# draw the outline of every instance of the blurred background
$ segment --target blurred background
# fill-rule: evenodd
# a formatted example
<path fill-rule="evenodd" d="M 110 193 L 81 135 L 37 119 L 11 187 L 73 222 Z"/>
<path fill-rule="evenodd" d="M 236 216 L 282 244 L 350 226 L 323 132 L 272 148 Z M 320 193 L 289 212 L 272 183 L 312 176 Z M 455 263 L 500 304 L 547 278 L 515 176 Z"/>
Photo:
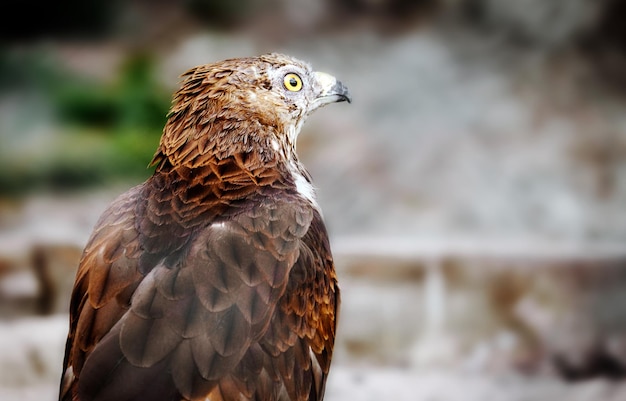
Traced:
<path fill-rule="evenodd" d="M 223 59 L 277 51 L 296 56 L 340 78 L 350 89 L 354 102 L 326 107 L 309 118 L 298 141 L 299 154 L 312 174 L 331 237 L 344 296 L 333 368 L 327 388 L 327 400 L 556 400 L 625 400 L 626 392 L 626 152 L 626 3 L 616 0 L 254 0 L 67 1 L 36 4 L 13 0 L 5 1 L 0 43 L 0 399 L 56 400 L 67 326 L 69 297 L 80 253 L 99 215 L 114 197 L 152 174 L 147 165 L 156 149 L 172 94 L 186 68 Z"/>

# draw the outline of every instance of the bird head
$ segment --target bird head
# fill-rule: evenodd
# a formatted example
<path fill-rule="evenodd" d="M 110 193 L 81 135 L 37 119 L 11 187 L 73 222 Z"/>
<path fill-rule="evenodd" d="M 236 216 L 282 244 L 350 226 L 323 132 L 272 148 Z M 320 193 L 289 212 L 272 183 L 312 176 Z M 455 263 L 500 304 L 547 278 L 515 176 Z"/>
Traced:
<path fill-rule="evenodd" d="M 329 103 L 351 101 L 347 88 L 334 77 L 326 73 L 314 71 L 307 63 L 285 55 L 273 53 L 257 57 L 230 59 L 211 64 L 196 67 L 183 74 L 184 79 L 180 89 L 176 92 L 159 148 L 153 162 L 157 163 L 166 157 L 173 166 L 180 163 L 192 166 L 202 164 L 210 156 L 221 159 L 240 153 L 258 152 L 267 161 L 277 157 L 295 157 L 295 142 L 301 127 L 307 116 L 315 110 Z"/>
<path fill-rule="evenodd" d="M 308 115 L 315 110 L 324 105 L 331 103 L 345 101 L 351 102 L 351 98 L 346 87 L 334 77 L 326 73 L 313 71 L 310 65 L 294 58 L 275 53 L 261 56 L 248 67 L 242 69 L 233 76 L 235 82 L 243 81 L 242 89 L 245 99 L 250 101 L 250 109 L 261 108 L 265 113 L 273 114 L 265 108 L 269 106 L 274 109 L 276 122 L 287 125 Z M 263 99 L 258 99 L 260 94 Z M 260 92 L 258 88 L 264 88 Z"/>

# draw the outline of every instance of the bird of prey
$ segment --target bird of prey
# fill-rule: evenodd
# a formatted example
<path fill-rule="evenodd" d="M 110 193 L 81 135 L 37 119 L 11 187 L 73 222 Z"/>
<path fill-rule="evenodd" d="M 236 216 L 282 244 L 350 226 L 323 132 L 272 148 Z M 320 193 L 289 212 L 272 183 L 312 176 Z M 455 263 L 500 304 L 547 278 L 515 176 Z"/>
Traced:
<path fill-rule="evenodd" d="M 351 100 L 346 87 L 331 75 L 313 71 L 307 63 L 274 52 L 256 57 L 232 59 L 193 68 L 183 75 L 181 88 L 176 92 L 153 163 L 156 171 L 149 179 L 118 197 L 104 212 L 89 239 L 80 262 L 71 299 L 70 320 L 59 399 L 63 401 L 294 400 L 322 400 L 331 361 L 340 297 L 328 237 L 310 178 L 296 154 L 296 138 L 307 115 L 325 104 Z"/>

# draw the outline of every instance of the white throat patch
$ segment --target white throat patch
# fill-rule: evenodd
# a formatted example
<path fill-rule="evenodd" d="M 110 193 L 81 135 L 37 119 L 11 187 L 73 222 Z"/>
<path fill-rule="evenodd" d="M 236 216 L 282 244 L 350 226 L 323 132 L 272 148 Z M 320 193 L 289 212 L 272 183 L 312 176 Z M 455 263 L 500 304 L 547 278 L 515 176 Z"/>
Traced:
<path fill-rule="evenodd" d="M 303 174 L 303 170 L 295 156 L 290 153 L 295 152 L 295 146 L 296 140 L 301 128 L 304 119 L 299 119 L 296 124 L 287 126 L 287 132 L 286 132 L 289 143 L 284 151 L 286 160 L 288 160 L 288 168 L 295 183 L 297 192 L 305 199 L 309 201 L 321 214 L 321 210 L 317 202 L 315 195 L 315 190 L 313 186 Z"/>
<path fill-rule="evenodd" d="M 289 160 L 289 169 L 294 180 L 296 187 L 297 192 L 304 198 L 311 202 L 315 208 L 320 209 L 315 196 L 315 190 L 313 186 L 300 171 L 298 167 L 295 164 L 293 160 Z"/>

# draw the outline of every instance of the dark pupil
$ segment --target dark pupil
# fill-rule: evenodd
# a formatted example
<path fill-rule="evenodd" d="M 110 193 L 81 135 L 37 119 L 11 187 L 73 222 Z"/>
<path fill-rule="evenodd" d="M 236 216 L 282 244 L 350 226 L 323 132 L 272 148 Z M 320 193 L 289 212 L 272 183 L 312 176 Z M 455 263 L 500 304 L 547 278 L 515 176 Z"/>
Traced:
<path fill-rule="evenodd" d="M 293 78 L 290 78 L 289 82 L 290 86 L 295 87 L 296 87 L 298 83 L 296 79 L 292 77 Z"/>

